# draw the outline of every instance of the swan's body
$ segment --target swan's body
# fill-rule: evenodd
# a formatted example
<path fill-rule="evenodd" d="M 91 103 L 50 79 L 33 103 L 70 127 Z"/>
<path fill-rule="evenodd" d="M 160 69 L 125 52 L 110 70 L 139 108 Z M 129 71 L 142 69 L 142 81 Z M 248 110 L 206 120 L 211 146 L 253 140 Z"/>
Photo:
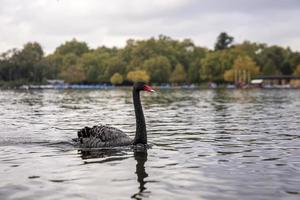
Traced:
<path fill-rule="evenodd" d="M 122 131 L 116 128 L 103 125 L 99 125 L 91 128 L 87 127 L 86 127 L 82 129 L 78 132 L 79 141 L 82 148 L 90 148 L 109 147 L 120 146 L 124 146 L 132 144 L 132 139 Z"/>
<path fill-rule="evenodd" d="M 136 120 L 136 132 L 135 137 L 136 138 L 132 139 L 126 134 L 122 131 L 116 128 L 103 125 L 95 126 L 91 128 L 86 127 L 78 131 L 78 140 L 80 147 L 85 148 L 93 148 L 110 147 L 123 146 L 141 144 L 147 144 L 147 137 L 145 119 L 143 113 L 142 106 L 140 100 L 140 91 L 144 90 L 150 92 L 155 91 L 151 87 L 146 85 L 143 83 L 135 83 L 133 87 L 133 98 Z"/>

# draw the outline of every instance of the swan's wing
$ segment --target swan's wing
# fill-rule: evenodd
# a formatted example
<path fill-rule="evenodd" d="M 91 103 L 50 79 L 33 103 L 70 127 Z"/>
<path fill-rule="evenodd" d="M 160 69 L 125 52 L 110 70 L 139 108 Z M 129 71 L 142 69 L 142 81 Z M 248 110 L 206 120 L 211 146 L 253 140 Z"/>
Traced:
<path fill-rule="evenodd" d="M 104 142 L 107 141 L 113 140 L 122 137 L 128 137 L 124 132 L 119 129 L 116 128 L 103 125 L 98 125 L 100 126 L 95 126 L 91 128 L 90 127 L 86 127 L 78 131 L 78 138 L 88 138 L 95 137 L 99 139 Z"/>
<path fill-rule="evenodd" d="M 103 125 L 98 125 L 100 126 L 95 126 L 91 128 L 90 127 L 86 127 L 78 131 L 78 136 L 79 142 L 83 145 L 87 147 L 94 147 L 113 146 L 117 146 L 131 143 L 131 139 L 122 131 L 116 128 Z"/>

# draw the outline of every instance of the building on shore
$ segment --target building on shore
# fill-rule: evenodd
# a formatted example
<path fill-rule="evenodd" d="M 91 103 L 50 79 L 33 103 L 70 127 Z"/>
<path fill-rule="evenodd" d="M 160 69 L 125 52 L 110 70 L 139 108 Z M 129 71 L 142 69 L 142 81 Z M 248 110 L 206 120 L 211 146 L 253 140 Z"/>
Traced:
<path fill-rule="evenodd" d="M 300 76 L 284 75 L 274 75 L 270 76 L 262 75 L 261 76 L 257 76 L 252 79 L 251 81 L 251 85 L 254 85 L 259 87 L 268 88 L 300 88 Z"/>

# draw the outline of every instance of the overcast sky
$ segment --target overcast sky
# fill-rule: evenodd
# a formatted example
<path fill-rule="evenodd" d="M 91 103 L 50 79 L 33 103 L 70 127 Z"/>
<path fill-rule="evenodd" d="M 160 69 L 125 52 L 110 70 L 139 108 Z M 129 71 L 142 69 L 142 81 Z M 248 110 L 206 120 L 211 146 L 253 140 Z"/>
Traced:
<path fill-rule="evenodd" d="M 289 46 L 294 50 L 300 51 L 300 0 L 0 0 L 0 52 L 16 47 L 21 48 L 23 44 L 29 41 L 38 41 L 48 53 L 52 52 L 56 47 L 64 42 L 73 38 L 87 42 L 90 47 L 94 48 L 102 45 L 123 47 L 129 38 L 138 39 L 145 39 L 162 34 L 177 39 L 191 38 L 197 45 L 212 48 L 219 33 L 223 31 L 234 37 L 237 43 L 247 40 L 264 43 L 281 45 L 285 47 Z"/>

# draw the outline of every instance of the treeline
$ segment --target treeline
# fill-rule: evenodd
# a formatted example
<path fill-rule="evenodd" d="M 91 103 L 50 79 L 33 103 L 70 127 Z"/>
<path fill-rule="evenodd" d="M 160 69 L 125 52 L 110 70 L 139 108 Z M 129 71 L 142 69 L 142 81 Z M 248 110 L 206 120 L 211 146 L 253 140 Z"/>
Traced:
<path fill-rule="evenodd" d="M 246 41 L 240 44 L 234 44 L 234 38 L 225 33 L 221 33 L 218 37 L 216 41 L 214 50 L 209 50 L 208 48 L 197 46 L 189 39 L 179 41 L 162 35 L 157 38 L 151 38 L 147 40 L 128 40 L 125 48 L 108 48 L 104 46 L 94 49 L 89 48 L 86 43 L 75 39 L 68 41 L 56 48 L 52 54 L 45 55 L 43 50 L 40 44 L 36 42 L 30 42 L 24 45 L 23 49 L 12 49 L 1 54 L 0 59 L 0 81 L 2 85 L 6 83 L 11 83 L 18 85 L 29 83 L 45 83 L 47 79 L 62 79 L 69 83 L 105 83 L 120 84 L 132 81 L 141 80 L 158 84 L 167 83 L 181 84 L 186 83 L 197 83 L 213 81 L 218 83 L 233 82 L 235 78 L 236 71 L 243 71 L 252 76 L 261 75 L 300 75 L 300 53 L 278 46 L 270 46 Z"/>

